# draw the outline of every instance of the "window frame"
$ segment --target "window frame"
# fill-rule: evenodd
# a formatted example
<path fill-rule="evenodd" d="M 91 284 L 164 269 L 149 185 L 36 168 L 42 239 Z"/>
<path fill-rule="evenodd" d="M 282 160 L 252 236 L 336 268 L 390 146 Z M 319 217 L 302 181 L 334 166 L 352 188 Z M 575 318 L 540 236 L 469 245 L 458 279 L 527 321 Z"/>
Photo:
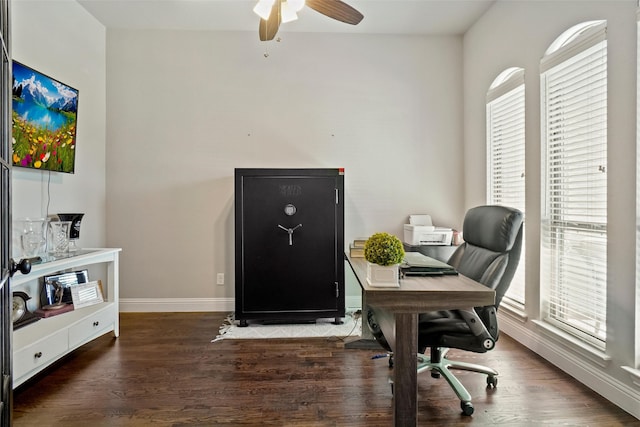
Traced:
<path fill-rule="evenodd" d="M 542 174 L 541 251 L 541 308 L 544 321 L 584 342 L 601 350 L 606 348 L 606 328 L 607 256 L 606 252 L 607 228 L 607 180 L 606 176 L 607 142 L 607 86 L 607 56 L 606 21 L 589 21 L 570 28 L 555 41 L 541 61 L 541 122 Z M 593 146 L 601 157 L 603 175 L 599 180 L 592 164 L 583 170 L 573 166 L 583 160 L 579 155 L 585 147 Z M 593 122 L 596 128 L 579 135 L 577 129 L 582 129 L 585 123 Z M 581 287 L 592 284 L 597 298 L 590 294 L 591 288 L 587 288 L 585 297 L 581 298 Z M 581 188 L 593 184 L 600 193 L 583 196 L 591 190 Z M 599 74 L 591 73 L 590 67 L 592 58 L 600 69 Z M 604 205 L 604 222 L 601 215 L 589 216 L 595 209 L 601 209 Z M 573 112 L 580 118 L 585 114 L 595 114 L 582 122 L 572 117 Z M 589 318 L 589 307 L 596 299 L 598 304 L 593 311 L 593 318 Z M 591 159 L 591 151 L 584 155 L 584 162 Z M 584 88 L 585 101 L 577 96 Z M 585 83 L 581 80 L 584 76 L 591 78 Z M 582 264 L 581 270 L 572 268 Z M 584 269 L 584 265 L 591 265 L 591 269 Z M 556 174 L 550 174 L 551 167 Z M 550 98 L 552 90 L 555 98 Z M 552 143 L 556 151 L 551 151 Z"/>
<path fill-rule="evenodd" d="M 526 122 L 525 107 L 525 90 L 524 69 L 520 67 L 512 67 L 505 70 L 496 77 L 488 90 L 486 98 L 486 112 L 487 188 L 486 200 L 488 204 L 505 204 L 518 209 L 525 213 L 526 188 L 525 177 L 525 126 Z M 525 274 L 525 243 L 523 234 L 523 244 L 520 263 L 503 301 L 509 307 L 524 313 L 526 299 Z M 507 161 L 496 163 L 497 151 L 508 152 L 511 157 Z M 498 196 L 499 188 L 511 190 L 502 197 Z M 497 168 L 505 166 L 504 173 L 497 172 Z M 496 178 L 500 178 L 503 185 L 496 184 Z M 521 177 L 516 177 L 519 169 Z M 496 138 L 498 131 L 502 135 Z M 518 192 L 522 194 L 513 194 Z"/>

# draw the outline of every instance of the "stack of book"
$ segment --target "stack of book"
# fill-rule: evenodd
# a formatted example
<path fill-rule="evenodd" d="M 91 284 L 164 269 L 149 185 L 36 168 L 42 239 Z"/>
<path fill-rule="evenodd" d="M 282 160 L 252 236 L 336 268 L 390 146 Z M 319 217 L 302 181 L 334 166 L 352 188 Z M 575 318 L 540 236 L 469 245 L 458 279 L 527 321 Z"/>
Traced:
<path fill-rule="evenodd" d="M 356 238 L 350 245 L 350 257 L 358 257 L 363 258 L 364 256 L 364 246 L 368 238 L 364 237 L 365 238 Z"/>

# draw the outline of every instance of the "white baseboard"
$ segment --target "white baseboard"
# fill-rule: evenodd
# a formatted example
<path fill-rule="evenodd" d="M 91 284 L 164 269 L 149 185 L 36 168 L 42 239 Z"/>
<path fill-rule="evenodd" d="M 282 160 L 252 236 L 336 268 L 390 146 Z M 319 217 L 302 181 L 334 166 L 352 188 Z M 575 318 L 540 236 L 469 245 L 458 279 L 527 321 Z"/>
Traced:
<path fill-rule="evenodd" d="M 121 298 L 119 301 L 119 312 L 229 312 L 235 310 L 235 298 L 158 298 L 154 299 L 148 298 Z M 346 297 L 346 311 L 353 311 L 361 309 L 361 297 Z"/>
<path fill-rule="evenodd" d="M 637 390 L 615 378 L 589 361 L 589 356 L 580 357 L 564 348 L 545 335 L 529 329 L 520 321 L 509 316 L 505 311 L 499 314 L 500 330 L 559 368 L 635 417 L 640 419 L 640 394 Z"/>
<path fill-rule="evenodd" d="M 235 309 L 235 298 L 158 298 L 154 299 L 144 298 L 121 298 L 119 301 L 119 311 L 122 312 L 229 312 Z"/>
<path fill-rule="evenodd" d="M 346 296 L 345 301 L 345 305 L 347 313 L 348 312 L 352 311 L 361 310 L 362 308 L 362 300 L 361 296 Z"/>

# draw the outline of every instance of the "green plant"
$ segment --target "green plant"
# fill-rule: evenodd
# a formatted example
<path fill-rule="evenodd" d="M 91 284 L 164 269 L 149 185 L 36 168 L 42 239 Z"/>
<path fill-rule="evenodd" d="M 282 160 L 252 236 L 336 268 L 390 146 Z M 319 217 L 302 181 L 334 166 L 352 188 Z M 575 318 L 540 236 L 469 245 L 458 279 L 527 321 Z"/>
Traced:
<path fill-rule="evenodd" d="M 373 234 L 366 242 L 364 248 L 364 256 L 367 261 L 383 266 L 387 266 L 400 263 L 403 259 L 405 254 L 402 243 L 396 236 L 383 232 Z"/>

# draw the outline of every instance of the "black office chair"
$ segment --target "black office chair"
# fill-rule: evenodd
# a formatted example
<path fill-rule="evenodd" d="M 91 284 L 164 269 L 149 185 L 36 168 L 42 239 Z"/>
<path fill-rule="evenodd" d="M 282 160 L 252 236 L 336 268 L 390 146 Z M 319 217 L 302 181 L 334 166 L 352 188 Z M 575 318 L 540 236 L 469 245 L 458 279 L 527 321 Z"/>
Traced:
<path fill-rule="evenodd" d="M 465 241 L 453 254 L 448 261 L 458 272 L 483 284 L 496 291 L 496 300 L 494 306 L 432 312 L 420 314 L 418 328 L 418 373 L 430 369 L 432 377 L 437 378 L 442 375 L 449 383 L 461 401 L 461 408 L 464 415 L 471 415 L 474 411 L 470 394 L 449 369 L 459 369 L 487 374 L 487 387 L 496 387 L 498 373 L 490 368 L 470 363 L 453 361 L 444 357 L 449 349 L 453 348 L 482 353 L 493 349 L 499 336 L 496 312 L 517 268 L 521 252 L 523 215 L 519 210 L 502 206 L 480 206 L 471 209 L 466 213 L 463 225 L 463 237 Z M 393 315 L 385 311 L 370 307 L 367 314 L 369 326 L 374 336 L 383 347 L 392 352 L 395 345 L 395 328 Z M 427 349 L 430 349 L 430 357 L 425 355 Z"/>

